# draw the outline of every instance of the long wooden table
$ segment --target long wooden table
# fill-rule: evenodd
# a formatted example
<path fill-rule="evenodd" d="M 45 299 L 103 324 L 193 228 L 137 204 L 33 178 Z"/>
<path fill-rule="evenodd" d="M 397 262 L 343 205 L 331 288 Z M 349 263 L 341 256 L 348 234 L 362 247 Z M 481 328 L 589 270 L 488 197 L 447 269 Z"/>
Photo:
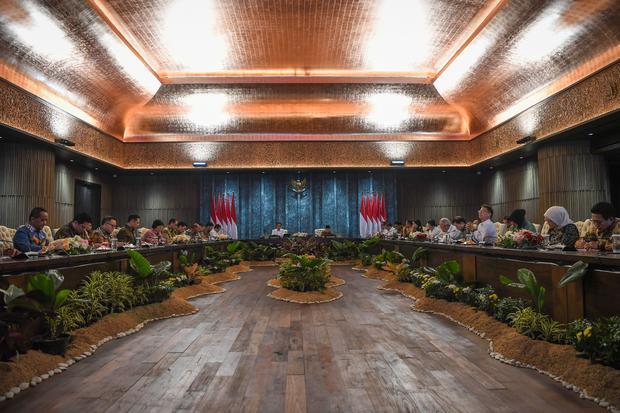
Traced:
<path fill-rule="evenodd" d="M 0 286 L 5 287 L 9 284 L 13 284 L 24 287 L 30 275 L 52 269 L 57 269 L 64 275 L 65 279 L 63 283 L 63 288 L 76 288 L 87 275 L 94 271 L 128 271 L 129 259 L 127 252 L 121 249 L 121 251 L 99 252 L 70 256 L 53 255 L 29 258 L 24 260 L 0 259 Z M 147 248 L 140 248 L 136 249 L 154 265 L 162 261 L 170 261 L 174 271 L 179 271 L 180 267 L 178 259 L 179 252 L 183 250 L 196 253 L 198 257 L 203 257 L 205 246 L 211 246 L 217 249 L 224 248 L 230 241 L 217 241 L 213 242 L 194 243 L 179 245 L 158 246 Z"/>
<path fill-rule="evenodd" d="M 533 271 L 539 281 L 547 290 L 544 310 L 560 322 L 567 322 L 584 316 L 594 318 L 601 316 L 620 315 L 620 254 L 600 253 L 596 251 L 586 252 L 567 252 L 555 250 L 524 250 L 485 246 L 469 246 L 457 244 L 443 244 L 419 241 L 397 240 L 382 240 L 376 248 L 380 249 L 397 250 L 410 258 L 415 250 L 420 247 L 426 248 L 429 252 L 424 264 L 434 266 L 448 260 L 456 260 L 460 264 L 465 280 L 482 285 L 487 284 L 493 286 L 500 296 L 517 296 L 528 298 L 527 292 L 502 285 L 499 281 L 499 274 L 515 279 L 518 268 L 527 268 Z M 568 285 L 563 288 L 558 288 L 558 283 L 569 267 L 580 260 L 589 264 L 588 272 L 582 280 Z"/>

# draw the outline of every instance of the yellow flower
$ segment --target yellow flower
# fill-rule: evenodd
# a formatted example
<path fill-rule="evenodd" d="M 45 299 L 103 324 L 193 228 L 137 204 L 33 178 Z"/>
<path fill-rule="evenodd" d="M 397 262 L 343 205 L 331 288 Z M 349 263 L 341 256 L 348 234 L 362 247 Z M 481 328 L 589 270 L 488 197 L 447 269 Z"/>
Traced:
<path fill-rule="evenodd" d="M 495 294 L 491 294 L 489 297 L 490 300 L 494 301 L 498 299 L 498 296 Z"/>
<path fill-rule="evenodd" d="M 593 327 L 589 326 L 584 330 L 583 335 L 585 337 L 590 337 L 591 335 L 592 328 Z"/>
<path fill-rule="evenodd" d="M 576 335 L 577 341 L 581 341 L 583 334 L 582 332 L 578 332 Z"/>

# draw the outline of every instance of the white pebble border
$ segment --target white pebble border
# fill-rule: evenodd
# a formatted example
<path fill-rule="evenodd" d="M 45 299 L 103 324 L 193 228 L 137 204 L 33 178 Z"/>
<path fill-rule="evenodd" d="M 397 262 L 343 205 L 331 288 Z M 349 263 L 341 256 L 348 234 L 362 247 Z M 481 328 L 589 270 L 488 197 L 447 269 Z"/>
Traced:
<path fill-rule="evenodd" d="M 343 293 L 338 291 L 339 296 L 323 301 L 297 301 L 297 300 L 280 297 L 274 296 L 270 293 L 269 292 L 268 297 L 278 300 L 292 303 L 301 304 L 319 304 L 331 302 L 339 299 L 343 297 Z"/>
<path fill-rule="evenodd" d="M 3 395 L 0 395 L 0 402 L 13 398 L 22 391 L 35 386 L 43 381 L 48 379 L 54 375 L 62 372 L 72 365 L 84 359 L 93 355 L 97 348 L 112 340 L 122 338 L 138 332 L 147 324 L 155 321 L 178 317 L 190 315 L 197 313 L 200 309 L 196 309 L 187 313 L 173 314 L 169 316 L 155 318 L 146 320 L 137 325 L 133 328 L 123 332 L 118 333 L 113 336 L 109 336 L 102 339 L 96 344 L 90 345 L 90 351 L 86 351 L 80 355 L 73 358 L 69 358 L 58 364 L 57 368 L 53 369 L 46 373 L 39 376 L 35 376 L 28 382 L 23 382 L 17 387 L 12 388 Z M 190 296 L 184 299 L 188 300 L 206 295 L 222 293 L 227 291 L 221 287 L 222 291 L 206 292 Z M 239 277 L 235 279 L 241 279 Z"/>
<path fill-rule="evenodd" d="M 612 405 L 605 400 L 590 396 L 585 390 L 578 387 L 563 380 L 561 376 L 557 376 L 544 370 L 540 369 L 533 365 L 527 364 L 514 359 L 510 359 L 497 352 L 494 351 L 493 342 L 490 338 L 486 337 L 486 334 L 475 329 L 463 323 L 444 313 L 427 310 L 417 309 L 415 302 L 410 308 L 417 312 L 438 315 L 446 318 L 489 342 L 489 356 L 499 361 L 512 366 L 532 369 L 539 373 L 547 376 L 558 382 L 567 389 L 578 393 L 580 398 L 589 400 L 614 413 L 620 413 L 620 409 Z M 397 292 L 417 303 L 416 298 L 399 289 L 389 288 L 385 288 L 382 286 L 378 286 L 377 289 Z"/>

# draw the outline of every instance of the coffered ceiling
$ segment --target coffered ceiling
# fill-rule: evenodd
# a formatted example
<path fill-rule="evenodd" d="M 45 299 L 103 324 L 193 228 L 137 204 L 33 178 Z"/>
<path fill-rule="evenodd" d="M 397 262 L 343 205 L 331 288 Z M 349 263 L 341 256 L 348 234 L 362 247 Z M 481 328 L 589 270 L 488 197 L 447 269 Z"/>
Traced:
<path fill-rule="evenodd" d="M 0 77 L 124 142 L 190 141 L 459 140 L 470 140 L 620 59 L 620 1 L 614 0 L 152 0 L 4 0 L 0 2 Z M 64 127 L 51 121 L 49 127 L 59 138 L 68 133 Z"/>

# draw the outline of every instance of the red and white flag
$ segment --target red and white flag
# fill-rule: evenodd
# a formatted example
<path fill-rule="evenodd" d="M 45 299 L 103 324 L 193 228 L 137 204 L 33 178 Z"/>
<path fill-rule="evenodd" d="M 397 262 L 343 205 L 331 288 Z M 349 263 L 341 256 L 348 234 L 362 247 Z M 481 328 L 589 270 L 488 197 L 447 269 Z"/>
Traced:
<path fill-rule="evenodd" d="M 366 205 L 365 196 L 366 195 L 362 194 L 360 209 L 359 218 L 359 225 L 360 237 L 363 238 L 367 238 L 368 236 L 367 222 L 366 209 Z"/>
<path fill-rule="evenodd" d="M 230 220 L 231 231 L 230 235 L 232 239 L 238 239 L 237 222 L 235 201 L 234 194 L 233 192 L 231 201 Z"/>

